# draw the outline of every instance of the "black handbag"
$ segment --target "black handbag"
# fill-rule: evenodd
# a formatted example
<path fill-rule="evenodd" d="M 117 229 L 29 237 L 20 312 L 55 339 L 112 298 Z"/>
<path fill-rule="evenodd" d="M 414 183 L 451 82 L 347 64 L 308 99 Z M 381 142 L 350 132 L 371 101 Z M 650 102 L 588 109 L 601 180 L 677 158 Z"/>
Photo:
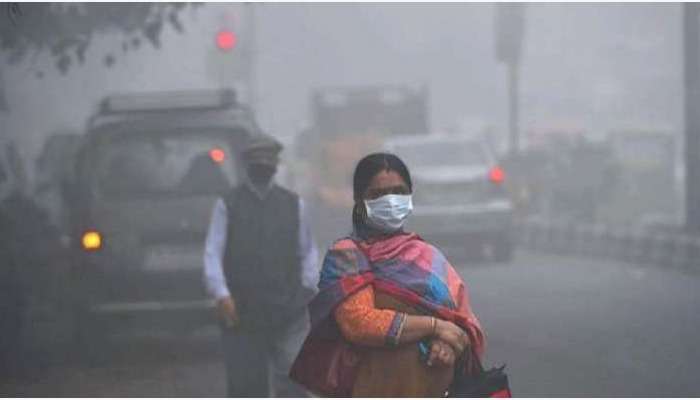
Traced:
<path fill-rule="evenodd" d="M 488 398 L 508 398 L 512 397 L 507 374 L 504 372 L 505 364 L 500 367 L 484 370 L 482 365 L 478 357 L 473 355 L 476 366 L 475 374 L 466 374 L 466 362 L 465 358 L 461 358 L 458 362 L 455 371 L 454 378 L 446 393 L 446 397 L 465 398 L 471 397 Z"/>

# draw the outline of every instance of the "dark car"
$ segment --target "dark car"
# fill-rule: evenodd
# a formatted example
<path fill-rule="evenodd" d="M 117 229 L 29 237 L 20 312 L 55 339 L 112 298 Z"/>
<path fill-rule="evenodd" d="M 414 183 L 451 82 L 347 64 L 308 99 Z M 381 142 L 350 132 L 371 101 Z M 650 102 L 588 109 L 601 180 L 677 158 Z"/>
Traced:
<path fill-rule="evenodd" d="M 232 91 L 198 91 L 189 92 L 115 96 L 106 98 L 88 124 L 86 138 L 79 151 L 76 166 L 76 180 L 73 185 L 73 236 L 79 249 L 79 256 L 73 272 L 77 318 L 76 331 L 79 342 L 93 343 L 108 333 L 135 327 L 150 327 L 186 331 L 213 322 L 212 313 L 207 311 L 213 304 L 207 297 L 202 285 L 203 245 L 214 200 L 239 180 L 241 170 L 239 151 L 247 137 L 259 131 L 250 110 L 237 102 Z"/>
<path fill-rule="evenodd" d="M 51 291 L 57 269 L 53 263 L 55 256 L 54 250 L 58 237 L 50 225 L 48 217 L 26 192 L 26 174 L 17 148 L 11 140 L 0 138 L 0 333 L 0 374 L 16 373 L 24 366 L 27 359 L 27 350 L 35 344 L 34 340 L 37 336 L 36 312 L 52 302 Z"/>
<path fill-rule="evenodd" d="M 4 332 L 0 336 L 0 374 L 11 370 L 11 363 L 14 363 L 21 340 L 23 320 L 26 302 L 26 296 L 18 256 L 22 252 L 16 239 L 17 225 L 15 211 L 11 205 L 20 191 L 20 177 L 17 173 L 17 164 L 13 145 L 9 140 L 0 138 L 0 235 L 1 239 L 0 244 L 0 281 L 0 329 Z"/>
<path fill-rule="evenodd" d="M 461 135 L 432 134 L 421 136 L 397 136 L 385 141 L 385 149 L 402 157 L 411 171 L 415 188 L 413 216 L 408 220 L 409 227 L 449 249 L 466 249 L 472 251 L 471 255 L 480 256 L 490 254 L 495 261 L 511 261 L 513 250 L 511 231 L 513 216 L 513 206 L 503 186 L 504 174 L 485 140 Z"/>

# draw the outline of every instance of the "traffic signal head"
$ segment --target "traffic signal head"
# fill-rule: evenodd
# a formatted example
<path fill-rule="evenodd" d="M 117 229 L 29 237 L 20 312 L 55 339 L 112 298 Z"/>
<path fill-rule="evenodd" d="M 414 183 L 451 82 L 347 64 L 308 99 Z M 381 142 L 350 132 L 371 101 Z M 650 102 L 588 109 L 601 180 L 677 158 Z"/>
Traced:
<path fill-rule="evenodd" d="M 231 51 L 235 47 L 237 42 L 237 38 L 234 32 L 227 30 L 222 30 L 217 33 L 216 38 L 216 44 L 219 49 L 223 51 Z"/>

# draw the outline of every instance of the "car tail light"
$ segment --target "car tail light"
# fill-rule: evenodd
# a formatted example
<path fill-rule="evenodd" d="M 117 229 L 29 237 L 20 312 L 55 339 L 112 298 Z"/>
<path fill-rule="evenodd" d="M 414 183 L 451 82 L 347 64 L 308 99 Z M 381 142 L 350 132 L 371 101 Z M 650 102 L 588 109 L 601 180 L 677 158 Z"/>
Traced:
<path fill-rule="evenodd" d="M 225 152 L 222 149 L 218 148 L 214 148 L 209 151 L 209 155 L 212 161 L 218 164 L 222 164 L 225 160 L 226 156 Z"/>
<path fill-rule="evenodd" d="M 503 170 L 499 167 L 493 167 L 489 172 L 489 180 L 494 183 L 499 184 L 503 182 L 505 178 L 505 174 Z"/>
<path fill-rule="evenodd" d="M 84 250 L 89 251 L 95 251 L 100 249 L 102 245 L 102 239 L 100 233 L 96 231 L 88 231 L 83 234 L 81 243 Z"/>

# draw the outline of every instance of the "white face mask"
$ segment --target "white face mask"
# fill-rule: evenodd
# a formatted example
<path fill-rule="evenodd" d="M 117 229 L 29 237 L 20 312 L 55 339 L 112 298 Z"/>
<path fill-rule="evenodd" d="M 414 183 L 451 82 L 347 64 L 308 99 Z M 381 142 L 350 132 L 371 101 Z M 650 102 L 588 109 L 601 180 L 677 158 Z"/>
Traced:
<path fill-rule="evenodd" d="M 397 231 L 403 226 L 406 220 L 413 210 L 412 195 L 407 195 L 389 194 L 373 200 L 364 200 L 368 218 L 368 224 L 375 228 L 388 233 Z"/>

